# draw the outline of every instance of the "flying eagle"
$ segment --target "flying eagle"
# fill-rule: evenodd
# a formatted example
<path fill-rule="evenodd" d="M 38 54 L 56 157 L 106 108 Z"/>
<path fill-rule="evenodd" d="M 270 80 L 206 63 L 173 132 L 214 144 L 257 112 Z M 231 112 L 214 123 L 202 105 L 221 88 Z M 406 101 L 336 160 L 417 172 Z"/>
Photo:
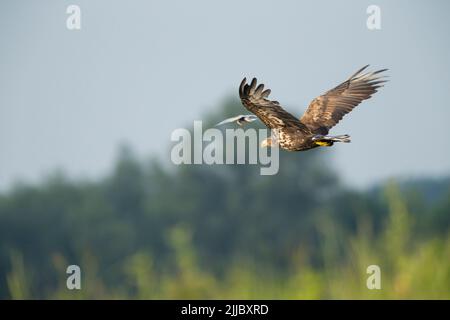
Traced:
<path fill-rule="evenodd" d="M 272 90 L 268 89 L 264 90 L 264 84 L 257 85 L 256 77 L 248 85 L 245 77 L 241 83 L 239 89 L 239 95 L 244 106 L 261 120 L 266 126 L 272 130 L 272 136 L 262 142 L 261 147 L 267 147 L 276 143 L 282 148 L 289 151 L 304 151 L 320 146 L 331 146 L 336 142 L 350 142 L 350 135 L 328 136 L 329 130 L 341 120 L 343 116 L 351 111 L 364 100 L 369 99 L 386 80 L 380 74 L 388 69 L 362 73 L 368 66 L 368 64 L 355 73 L 347 80 L 312 101 L 302 117 L 298 119 L 283 109 L 278 102 L 267 99 Z M 236 121 L 240 124 L 245 121 L 242 115 L 222 121 L 222 123 Z"/>

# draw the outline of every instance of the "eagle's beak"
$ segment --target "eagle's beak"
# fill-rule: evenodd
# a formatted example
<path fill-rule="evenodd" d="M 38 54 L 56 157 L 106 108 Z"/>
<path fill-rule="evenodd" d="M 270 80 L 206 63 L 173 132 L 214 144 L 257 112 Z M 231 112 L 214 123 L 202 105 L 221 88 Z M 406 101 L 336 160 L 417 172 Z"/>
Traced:
<path fill-rule="evenodd" d="M 272 144 L 272 139 L 270 138 L 268 138 L 262 141 L 260 146 L 261 148 L 270 147 Z"/>

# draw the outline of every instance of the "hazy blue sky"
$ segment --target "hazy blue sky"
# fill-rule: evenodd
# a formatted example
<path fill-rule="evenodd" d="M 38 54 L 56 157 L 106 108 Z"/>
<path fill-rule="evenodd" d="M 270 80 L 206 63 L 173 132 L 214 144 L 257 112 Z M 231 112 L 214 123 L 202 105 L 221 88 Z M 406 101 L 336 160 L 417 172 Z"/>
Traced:
<path fill-rule="evenodd" d="M 216 109 L 226 97 L 237 94 L 237 87 L 243 76 L 256 76 L 272 89 L 272 97 L 298 116 L 313 98 L 334 86 L 360 67 L 369 63 L 375 68 L 389 68 L 390 82 L 370 100 L 365 102 L 334 128 L 333 133 L 352 135 L 353 143 L 338 145 L 326 155 L 331 165 L 339 169 L 348 183 L 365 186 L 391 176 L 446 175 L 450 173 L 450 127 L 450 72 L 449 20 L 450 1 L 307 1 L 149 1 L 71 0 L 35 1 L 0 0 L 0 188 L 4 189 L 17 179 L 34 181 L 56 168 L 63 168 L 73 176 L 99 177 L 110 170 L 119 142 L 128 141 L 143 158 L 158 153 L 169 161 L 167 148 L 172 130 L 187 125 Z M 82 30 L 70 32 L 66 27 L 66 9 L 72 3 L 81 7 Z M 371 31 L 366 28 L 366 9 L 371 3 L 381 6 L 382 30 Z"/>

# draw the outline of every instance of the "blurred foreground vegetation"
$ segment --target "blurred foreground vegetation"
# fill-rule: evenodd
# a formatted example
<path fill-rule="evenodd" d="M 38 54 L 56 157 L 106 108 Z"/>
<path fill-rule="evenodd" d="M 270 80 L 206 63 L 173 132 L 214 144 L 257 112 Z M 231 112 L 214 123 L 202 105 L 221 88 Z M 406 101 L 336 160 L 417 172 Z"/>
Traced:
<path fill-rule="evenodd" d="M 57 173 L 38 186 L 20 185 L 0 196 L 0 299 L 34 299 L 38 298 L 79 299 L 126 298 L 141 299 L 253 299 L 272 298 L 276 299 L 407 298 L 450 298 L 450 184 L 448 179 L 407 182 L 392 181 L 367 191 L 350 190 L 341 184 L 332 166 L 332 150 L 315 150 L 303 153 L 281 153 L 279 174 L 274 176 L 259 176 L 259 166 L 230 165 L 222 166 L 188 166 L 172 167 L 157 159 L 143 162 L 136 158 L 130 148 L 123 147 L 112 174 L 99 181 L 73 181 Z M 82 291 L 66 289 L 66 267 L 71 264 L 80 265 L 82 272 Z M 382 290 L 367 290 L 367 266 L 376 264 L 381 268 Z M 223 114 L 210 117 L 211 123 L 225 115 L 230 116 L 241 108 L 235 101 L 226 102 Z"/>

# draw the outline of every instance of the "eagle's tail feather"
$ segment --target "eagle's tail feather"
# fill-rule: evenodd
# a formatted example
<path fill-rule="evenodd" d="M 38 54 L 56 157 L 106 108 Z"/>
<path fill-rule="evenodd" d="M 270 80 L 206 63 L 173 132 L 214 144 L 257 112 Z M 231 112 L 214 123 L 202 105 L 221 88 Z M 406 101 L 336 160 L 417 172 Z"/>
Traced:
<path fill-rule="evenodd" d="M 334 142 L 342 142 L 347 143 L 351 142 L 350 137 L 349 135 L 328 136 L 326 136 L 328 135 L 317 135 L 311 139 L 318 145 L 323 146 L 332 146 Z"/>
<path fill-rule="evenodd" d="M 325 136 L 325 139 L 332 140 L 330 141 L 337 142 L 342 142 L 347 143 L 351 142 L 350 137 L 350 136 L 346 134 L 347 135 L 330 136 Z"/>

